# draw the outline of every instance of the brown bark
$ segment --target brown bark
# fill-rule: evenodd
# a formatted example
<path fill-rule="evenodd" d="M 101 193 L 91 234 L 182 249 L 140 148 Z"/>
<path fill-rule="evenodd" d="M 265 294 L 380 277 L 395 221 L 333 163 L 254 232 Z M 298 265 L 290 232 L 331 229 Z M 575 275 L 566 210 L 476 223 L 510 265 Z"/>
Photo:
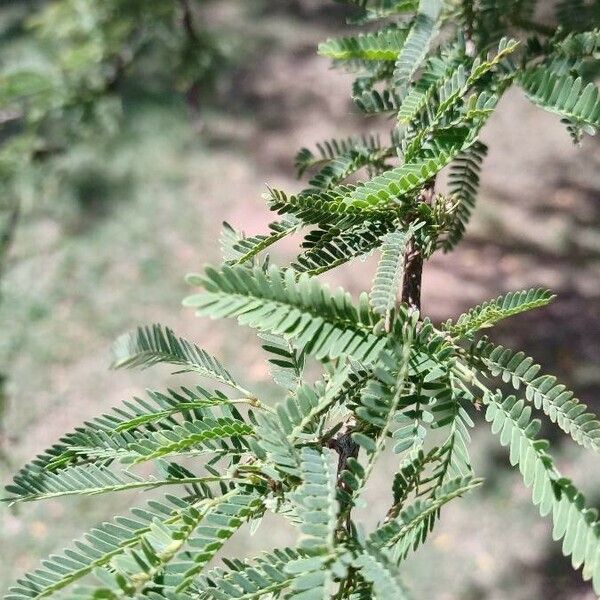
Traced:
<path fill-rule="evenodd" d="M 415 240 L 411 239 L 407 245 L 405 253 L 403 283 L 402 281 L 401 302 L 417 310 L 421 311 L 421 291 L 423 264 L 423 257 L 422 252 Z M 419 201 L 431 204 L 435 191 L 435 179 L 424 188 Z"/>
<path fill-rule="evenodd" d="M 350 458 L 358 458 L 359 446 L 352 439 L 353 423 L 348 422 L 335 438 L 331 439 L 328 446 L 338 453 L 338 466 L 337 470 L 338 476 L 346 469 L 347 463 Z M 340 487 L 344 487 L 344 484 L 340 482 Z"/>
<path fill-rule="evenodd" d="M 188 41 L 190 48 L 197 48 L 201 46 L 202 42 L 201 37 L 196 27 L 193 9 L 189 0 L 180 0 L 183 13 L 182 20 L 182 25 Z M 199 120 L 201 114 L 200 109 L 201 86 L 200 81 L 193 81 L 185 93 L 185 100 L 192 117 Z"/>
<path fill-rule="evenodd" d="M 0 234 L 0 281 L 4 274 L 8 261 L 8 257 L 14 238 L 16 229 L 20 215 L 20 202 L 15 199 L 13 206 L 9 208 L 9 212 L 4 229 Z"/>
<path fill-rule="evenodd" d="M 402 286 L 401 302 L 420 311 L 421 305 L 421 288 L 423 264 L 423 256 L 413 240 L 410 240 L 405 251 L 405 265 Z"/>
<path fill-rule="evenodd" d="M 346 469 L 349 458 L 357 458 L 359 453 L 360 448 L 358 444 L 352 440 L 352 435 L 355 424 L 353 419 L 345 423 L 344 427 L 340 431 L 337 436 L 331 439 L 327 445 L 338 453 L 338 464 L 337 468 L 338 482 L 337 484 L 340 489 L 349 492 L 345 483 L 340 478 L 341 473 Z M 351 531 L 352 524 L 350 510 L 345 514 L 344 526 L 347 532 Z"/>
<path fill-rule="evenodd" d="M 180 0 L 183 12 L 183 16 L 182 21 L 183 27 L 187 36 L 192 43 L 196 43 L 199 41 L 199 37 L 195 27 L 193 12 L 192 8 L 188 0 Z"/>
<path fill-rule="evenodd" d="M 423 255 L 417 243 L 412 238 L 408 244 L 405 253 L 405 266 L 402 285 L 401 301 L 419 310 L 421 306 L 421 285 L 423 266 Z M 351 439 L 355 424 L 353 420 L 348 420 L 336 436 L 328 441 L 328 446 L 338 453 L 338 466 L 337 470 L 338 476 L 346 469 L 347 463 L 350 458 L 357 458 L 359 453 L 359 446 Z M 431 204 L 435 191 L 435 180 L 433 180 L 425 188 L 421 194 L 420 201 Z M 350 528 L 350 516 L 348 513 L 345 527 Z M 339 480 L 338 485 L 343 489 L 345 484 Z"/>

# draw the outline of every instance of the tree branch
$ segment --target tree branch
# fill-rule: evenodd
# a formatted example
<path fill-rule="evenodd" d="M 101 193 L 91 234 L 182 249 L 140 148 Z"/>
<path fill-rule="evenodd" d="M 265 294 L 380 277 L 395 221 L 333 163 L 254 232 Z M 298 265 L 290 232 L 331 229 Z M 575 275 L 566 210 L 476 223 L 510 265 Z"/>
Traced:
<path fill-rule="evenodd" d="M 180 0 L 180 4 L 183 12 L 182 21 L 182 25 L 188 41 L 190 48 L 197 48 L 202 45 L 201 37 L 195 26 L 194 15 L 189 0 Z M 186 103 L 193 116 L 197 118 L 200 116 L 200 108 L 199 110 L 201 87 L 199 81 L 193 81 L 185 93 L 185 97 Z"/>
<path fill-rule="evenodd" d="M 405 266 L 402 285 L 401 302 L 420 311 L 421 305 L 421 287 L 423 264 L 423 258 L 421 252 L 415 242 L 412 238 L 407 245 L 404 262 Z"/>
<path fill-rule="evenodd" d="M 5 271 L 8 259 L 8 255 L 14 239 L 16 229 L 20 216 L 20 201 L 15 199 L 14 204 L 10 207 L 9 212 L 5 226 L 0 234 L 0 283 Z"/>
<path fill-rule="evenodd" d="M 337 470 L 338 476 L 346 469 L 347 463 L 349 458 L 357 458 L 359 450 L 359 446 L 352 439 L 353 429 L 356 423 L 348 421 L 344 426 L 336 437 L 332 438 L 329 442 L 329 447 L 336 451 L 339 457 Z M 344 487 L 343 482 L 340 482 L 340 487 Z"/>
<path fill-rule="evenodd" d="M 336 436 L 329 440 L 327 446 L 337 452 L 338 456 L 337 477 L 338 475 L 338 487 L 344 491 L 349 492 L 347 486 L 339 477 L 346 468 L 349 458 L 357 458 L 359 453 L 360 447 L 352 438 L 352 434 L 356 425 L 354 418 L 349 418 L 344 424 Z M 350 532 L 352 527 L 350 508 L 347 512 L 344 525 L 347 532 Z"/>
<path fill-rule="evenodd" d="M 182 22 L 184 30 L 191 43 L 196 43 L 199 41 L 199 37 L 195 27 L 193 13 L 189 0 L 179 0 L 183 11 L 183 15 Z"/>
<path fill-rule="evenodd" d="M 401 296 L 401 302 L 414 309 L 421 310 L 421 291 L 423 264 L 423 256 L 418 244 L 412 237 L 407 244 L 404 259 L 404 271 Z M 419 201 L 431 204 L 435 191 L 435 178 L 425 188 L 421 193 Z"/>

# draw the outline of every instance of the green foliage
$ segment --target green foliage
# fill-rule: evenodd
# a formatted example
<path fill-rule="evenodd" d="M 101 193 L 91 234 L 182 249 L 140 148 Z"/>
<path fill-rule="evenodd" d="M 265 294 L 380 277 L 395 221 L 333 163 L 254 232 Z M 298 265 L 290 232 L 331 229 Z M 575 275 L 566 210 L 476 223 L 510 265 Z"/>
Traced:
<path fill-rule="evenodd" d="M 7 22 L 0 37 L 0 188 L 7 201 L 0 204 L 0 277 L 8 254 L 24 198 L 22 181 L 31 186 L 32 165 L 42 165 L 49 174 L 60 178 L 60 167 L 78 144 L 111 138 L 118 130 L 131 89 L 155 93 L 157 89 L 186 97 L 192 111 L 198 111 L 199 91 L 209 92 L 214 88 L 215 78 L 226 66 L 226 45 L 223 36 L 210 33 L 200 25 L 203 0 L 168 2 L 157 0 L 46 0 L 42 2 L 22 2 L 6 8 L 2 16 Z"/>
<path fill-rule="evenodd" d="M 146 368 L 159 363 L 166 363 L 180 367 L 179 372 L 196 372 L 205 377 L 209 377 L 246 393 L 248 392 L 238 386 L 230 374 L 217 359 L 195 345 L 175 335 L 172 330 L 163 327 L 157 324 L 151 327 L 140 327 L 133 333 L 124 335 L 116 341 L 113 347 L 113 368 L 128 368 L 141 367 Z"/>
<path fill-rule="evenodd" d="M 75 542 L 72 549 L 65 550 L 64 554 L 52 556 L 41 568 L 29 574 L 10 590 L 7 600 L 20 600 L 48 597 L 89 574 L 95 569 L 109 564 L 114 557 L 126 552 L 128 548 L 138 545 L 150 531 L 153 523 L 158 522 L 170 525 L 176 525 L 183 522 L 183 514 L 193 506 L 189 503 L 176 497 L 168 497 L 161 501 L 153 501 L 143 508 L 134 508 L 128 517 L 116 517 L 113 523 L 104 523 L 86 535 L 85 539 Z"/>
<path fill-rule="evenodd" d="M 405 509 L 394 519 L 390 520 L 372 533 L 369 538 L 369 542 L 379 548 L 390 548 L 399 560 L 403 559 L 410 549 L 414 549 L 425 541 L 439 515 L 441 507 L 455 498 L 482 484 L 481 480 L 468 477 L 454 479 L 438 489 L 434 496 L 424 500 L 417 499 Z"/>
<path fill-rule="evenodd" d="M 360 361 L 374 360 L 386 341 L 371 332 L 376 319 L 369 309 L 366 297 L 362 297 L 358 307 L 354 306 L 349 294 L 340 289 L 333 293 L 314 279 L 302 274 L 298 279 L 292 270 L 282 270 L 272 264 L 266 273 L 261 267 L 250 269 L 239 266 L 234 267 L 224 266 L 220 272 L 208 268 L 204 276 L 188 276 L 188 282 L 203 286 L 206 292 L 186 298 L 185 305 L 196 309 L 197 314 L 217 318 L 237 316 L 240 323 L 265 332 L 283 336 L 293 341 L 296 346 L 318 358 L 337 358 L 345 353 Z"/>
<path fill-rule="evenodd" d="M 391 597 L 400 600 L 404 600 L 409 597 L 398 572 L 398 568 L 387 554 L 368 546 L 354 561 L 354 565 L 361 573 L 363 578 L 373 586 L 373 590 L 378 598 Z"/>
<path fill-rule="evenodd" d="M 396 61 L 404 45 L 407 34 L 406 29 L 391 28 L 375 33 L 360 34 L 356 37 L 349 37 L 338 39 L 332 39 L 320 44 L 318 50 L 319 54 L 337 61 L 350 61 L 359 59 L 366 61 L 378 60 L 389 61 Z"/>
<path fill-rule="evenodd" d="M 541 374 L 541 367 L 523 353 L 513 351 L 500 345 L 496 346 L 486 341 L 481 341 L 474 349 L 474 355 L 481 359 L 494 376 L 499 376 L 517 390 L 524 386 L 526 398 L 558 425 L 578 443 L 593 450 L 600 451 L 600 422 L 592 413 L 588 412 L 586 405 L 578 401 L 570 391 L 553 376 Z"/>
<path fill-rule="evenodd" d="M 524 312 L 547 305 L 555 297 L 547 290 L 539 288 L 518 292 L 512 292 L 477 306 L 460 316 L 455 324 L 450 320 L 443 326 L 453 337 L 468 337 L 482 329 L 492 327 L 499 321 L 518 314 Z"/>
<path fill-rule="evenodd" d="M 378 136 L 372 135 L 338 140 L 338 139 L 327 140 L 321 143 L 317 143 L 317 154 L 306 148 L 301 149 L 296 156 L 295 163 L 299 178 L 303 175 L 306 170 L 319 166 L 326 165 L 335 159 L 349 155 L 354 152 L 373 154 L 380 152 L 383 148 L 380 140 Z"/>
<path fill-rule="evenodd" d="M 500 435 L 501 444 L 509 447 L 511 465 L 519 467 L 526 486 L 531 487 L 533 501 L 538 507 L 543 517 L 551 512 L 554 525 L 552 538 L 557 541 L 563 540 L 562 551 L 565 556 L 571 556 L 573 567 L 577 569 L 583 566 L 583 579 L 592 579 L 596 591 L 600 585 L 600 555 L 597 550 L 600 539 L 600 528 L 596 511 L 586 507 L 584 498 L 568 479 L 561 477 L 546 450 L 547 442 L 535 438 L 540 425 L 538 421 L 530 419 L 531 408 L 522 400 L 518 401 L 513 395 L 503 400 L 499 395 L 489 396 L 485 400 L 487 404 L 486 420 L 491 423 L 492 432 Z"/>
<path fill-rule="evenodd" d="M 227 600 L 231 598 L 242 600 L 256 600 L 269 594 L 277 594 L 287 587 L 293 579 L 294 575 L 285 571 L 287 565 L 304 556 L 300 551 L 289 548 L 281 550 L 276 550 L 272 553 L 263 555 L 251 563 L 244 563 L 237 561 L 227 561 L 231 570 L 216 569 L 206 574 L 198 587 L 202 590 L 199 597 L 203 600 Z"/>
<path fill-rule="evenodd" d="M 600 125 L 600 101 L 598 97 L 598 90 L 595 84 L 591 82 L 586 85 L 582 77 L 575 78 L 570 75 L 557 75 L 551 70 L 542 67 L 538 67 L 524 73 L 521 79 L 521 83 L 529 98 L 536 104 L 563 117 L 574 124 L 588 126 L 592 132 Z"/>
<path fill-rule="evenodd" d="M 7 488 L 7 502 L 18 503 L 57 496 L 167 487 L 174 494 L 91 531 L 87 538 L 18 582 L 7 597 L 11 600 L 50 597 L 69 587 L 72 598 L 225 599 L 327 599 L 408 598 L 401 574 L 405 558 L 425 543 L 447 504 L 484 484 L 473 472 L 469 455 L 475 413 L 485 404 L 485 418 L 520 472 L 543 516 L 552 515 L 554 538 L 600 594 L 600 523 L 572 482 L 559 475 L 546 442 L 536 437 L 541 423 L 530 416 L 538 409 L 583 447 L 600 451 L 600 422 L 555 377 L 543 374 L 533 359 L 478 337 L 481 331 L 522 312 L 546 306 L 554 296 L 543 288 L 509 293 L 476 306 L 455 320 L 438 326 L 419 312 L 422 264 L 438 250 L 450 250 L 460 241 L 476 202 L 481 165 L 486 151 L 479 134 L 505 91 L 519 83 L 535 104 L 562 116 L 576 141 L 598 123 L 597 91 L 589 75 L 597 65 L 598 30 L 586 31 L 561 4 L 557 13 L 563 27 L 553 32 L 534 20 L 536 2 L 443 2 L 435 0 L 348 0 L 356 23 L 371 23 L 369 32 L 322 43 L 318 51 L 358 73 L 352 92 L 359 107 L 372 114 L 396 113 L 388 143 L 375 135 L 327 141 L 296 156 L 298 175 L 311 171 L 308 187 L 295 194 L 270 189 L 266 201 L 283 218 L 270 224 L 268 233 L 246 237 L 225 224 L 221 240 L 224 264 L 187 279 L 201 290 L 183 301 L 203 317 L 233 317 L 258 332 L 280 394 L 274 407 L 246 388 L 215 357 L 157 324 L 120 338 L 115 347 L 115 367 L 144 367 L 165 363 L 239 392 L 239 398 L 198 386 L 137 398 L 79 427 L 24 467 Z M 296 547 L 271 550 L 253 560 L 226 559 L 219 568 L 210 564 L 216 553 L 247 522 L 254 529 L 268 511 L 290 521 L 300 532 Z M 354 517 L 376 464 L 388 448 L 399 462 L 391 484 L 391 504 L 374 529 L 366 533 Z M 371 290 L 355 300 L 343 289 L 332 291 L 314 276 L 377 250 L 381 254 Z M 289 267 L 276 267 L 260 254 L 282 238 L 303 230 L 302 250 Z M 524 397 L 504 397 L 487 383 L 509 384 Z M 314 383 L 307 380 L 306 361 L 316 362 L 323 372 Z M 446 190 L 439 174 L 450 171 Z"/>
<path fill-rule="evenodd" d="M 252 260 L 255 256 L 283 238 L 296 232 L 301 226 L 301 222 L 293 217 L 288 217 L 282 220 L 274 222 L 269 225 L 270 233 L 267 235 L 258 235 L 250 237 L 231 235 L 233 229 L 225 222 L 221 242 L 224 258 L 228 262 L 236 264 L 243 264 Z"/>
<path fill-rule="evenodd" d="M 301 383 L 305 365 L 305 356 L 304 352 L 297 350 L 291 343 L 287 342 L 281 337 L 263 333 L 261 337 L 266 343 L 261 347 L 274 356 L 269 359 L 271 374 L 274 382 L 290 392 L 296 390 Z"/>
<path fill-rule="evenodd" d="M 358 224 L 354 223 L 353 219 L 349 219 L 347 223 L 331 226 L 326 225 L 307 234 L 302 245 L 305 250 L 299 255 L 291 266 L 298 272 L 304 272 L 310 275 L 318 275 L 352 260 L 354 258 L 367 255 L 380 246 L 382 236 L 394 231 L 397 220 L 394 215 L 384 215 Z"/>
<path fill-rule="evenodd" d="M 449 178 L 449 190 L 451 197 L 457 204 L 447 231 L 447 238 L 444 242 L 444 248 L 447 252 L 458 243 L 462 237 L 475 206 L 480 180 L 479 174 L 481 169 L 481 165 L 487 152 L 487 147 L 482 143 L 478 141 L 457 157 L 450 167 Z"/>
<path fill-rule="evenodd" d="M 394 81 L 398 86 L 406 88 L 412 76 L 424 59 L 438 28 L 438 20 L 442 6 L 441 0 L 420 0 L 416 16 L 403 46 L 398 55 L 393 76 Z"/>
<path fill-rule="evenodd" d="M 2 81 L 1 106 L 13 116 L 3 125 L 9 135 L 32 135 L 38 140 L 32 151 L 53 153 L 63 148 L 65 140 L 83 136 L 113 128 L 120 102 L 119 87 L 139 69 L 146 68 L 146 58 L 151 55 L 164 58 L 154 63 L 159 70 L 152 75 L 156 78 L 169 74 L 173 88 L 184 90 L 202 79 L 207 85 L 222 62 L 222 52 L 216 39 L 196 25 L 196 2 L 173 3 L 112 0 L 99 4 L 90 0 L 55 0 L 40 4 L 33 13 L 25 14 L 15 25 L 15 30 L 27 32 L 34 43 L 23 64 L 13 62 L 9 55 L 0 77 Z"/>
<path fill-rule="evenodd" d="M 577 33 L 572 33 L 566 36 L 558 45 L 560 52 L 566 56 L 573 58 L 579 58 L 596 57 L 600 48 L 600 31 L 596 29 L 592 31 Z"/>
<path fill-rule="evenodd" d="M 372 287 L 370 298 L 373 311 L 381 316 L 384 320 L 386 330 L 390 330 L 392 313 L 396 306 L 398 290 L 403 278 L 404 258 L 406 247 L 411 235 L 410 231 L 406 233 L 400 231 L 387 234 L 382 239 L 381 257 Z"/>

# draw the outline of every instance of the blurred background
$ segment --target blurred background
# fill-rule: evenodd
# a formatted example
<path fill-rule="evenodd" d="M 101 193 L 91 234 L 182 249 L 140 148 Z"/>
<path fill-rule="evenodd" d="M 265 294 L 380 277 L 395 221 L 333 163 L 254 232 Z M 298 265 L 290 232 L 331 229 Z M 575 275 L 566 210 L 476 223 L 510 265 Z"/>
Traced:
<path fill-rule="evenodd" d="M 0 118 L 2 149 L 0 153 L 0 329 L 0 476 L 4 484 L 18 467 L 78 424 L 149 388 L 164 389 L 182 382 L 161 366 L 141 373 L 108 371 L 110 345 L 118 335 L 140 324 L 160 322 L 222 358 L 239 376 L 269 394 L 264 356 L 254 335 L 229 323 L 198 320 L 180 304 L 187 291 L 183 275 L 220 259 L 217 241 L 223 219 L 250 235 L 264 231 L 270 217 L 261 198 L 267 184 L 290 191 L 303 187 L 294 177 L 293 158 L 298 149 L 330 137 L 386 130 L 387 123 L 361 117 L 350 101 L 351 76 L 334 70 L 314 52 L 319 40 L 346 32 L 343 7 L 327 0 L 186 1 L 169 3 L 157 1 L 24 0 L 0 3 Z M 494 340 L 525 350 L 598 412 L 600 403 L 600 146 L 592 137 L 576 148 L 558 119 L 533 107 L 516 91 L 506 96 L 482 136 L 491 149 L 484 168 L 482 195 L 472 226 L 456 253 L 437 256 L 427 265 L 423 288 L 423 310 L 438 322 L 455 316 L 472 305 L 513 289 L 547 285 L 559 295 L 550 307 L 517 318 L 493 332 Z M 551 540 L 549 523 L 538 516 L 519 477 L 508 466 L 506 453 L 483 427 L 474 434 L 473 460 L 478 473 L 487 479 L 485 487 L 448 507 L 426 546 L 404 565 L 405 576 L 416 598 L 479 600 L 587 600 L 595 597 Z M 15 578 L 95 524 L 142 500 L 139 494 L 76 499 L 0 509 L 0 593 Z M 543 433 L 554 441 L 560 469 L 584 490 L 591 504 L 600 507 L 600 461 L 591 452 L 579 449 L 552 428 Z M 235 538 L 226 551 L 243 555 L 290 540 L 288 530 L 260 528 L 255 535 Z M 374 266 L 373 258 L 340 269 L 329 279 L 356 294 L 369 285 Z M 390 464 L 380 469 L 369 492 L 369 515 L 384 515 Z M 274 250 L 273 259 L 284 264 L 295 254 L 294 240 Z M 121 4 L 118 20 L 109 7 Z"/>

